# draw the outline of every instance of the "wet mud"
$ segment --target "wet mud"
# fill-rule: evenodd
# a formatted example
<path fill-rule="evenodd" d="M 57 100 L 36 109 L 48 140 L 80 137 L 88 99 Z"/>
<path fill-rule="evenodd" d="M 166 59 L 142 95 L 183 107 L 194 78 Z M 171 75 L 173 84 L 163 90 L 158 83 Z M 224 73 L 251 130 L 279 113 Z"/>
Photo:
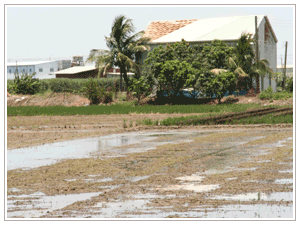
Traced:
<path fill-rule="evenodd" d="M 219 128 L 202 129 L 194 127 L 189 129 L 140 131 L 56 143 L 7 151 L 7 218 L 171 218 L 293 218 L 294 191 L 293 162 L 293 132 L 292 128 Z"/>

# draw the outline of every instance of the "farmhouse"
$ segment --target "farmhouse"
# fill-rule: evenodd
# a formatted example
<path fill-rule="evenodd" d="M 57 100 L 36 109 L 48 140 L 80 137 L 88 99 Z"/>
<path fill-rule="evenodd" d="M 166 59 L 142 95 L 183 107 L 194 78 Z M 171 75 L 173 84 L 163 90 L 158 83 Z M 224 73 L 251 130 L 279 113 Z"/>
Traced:
<path fill-rule="evenodd" d="M 256 19 L 257 17 L 259 59 L 268 59 L 270 63 L 270 67 L 276 72 L 277 60 L 277 38 L 267 17 L 263 15 L 252 15 L 250 16 L 244 16 L 224 17 L 203 19 L 183 20 L 155 21 L 150 22 L 145 30 L 144 36 L 152 38 L 150 43 L 151 50 L 160 45 L 165 45 L 169 43 L 179 42 L 183 39 L 192 45 L 194 44 L 207 43 L 217 39 L 222 40 L 230 46 L 234 46 L 236 44 L 242 33 L 250 33 L 254 37 L 256 29 L 255 30 Z M 267 76 L 262 79 L 260 76 L 260 92 L 266 89 L 271 85 L 274 91 L 276 90 L 276 82 Z M 142 61 L 146 58 L 148 52 L 142 53 Z"/>

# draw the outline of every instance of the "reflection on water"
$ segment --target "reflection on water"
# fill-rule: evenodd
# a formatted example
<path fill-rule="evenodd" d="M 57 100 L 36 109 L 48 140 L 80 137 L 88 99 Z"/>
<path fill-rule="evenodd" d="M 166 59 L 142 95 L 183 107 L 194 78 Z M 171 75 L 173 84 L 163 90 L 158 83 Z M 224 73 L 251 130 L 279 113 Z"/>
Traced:
<path fill-rule="evenodd" d="M 28 169 L 53 164 L 65 159 L 75 159 L 95 157 L 117 157 L 136 152 L 142 152 L 153 149 L 157 146 L 167 143 L 177 143 L 179 139 L 170 140 L 166 142 L 160 142 L 162 141 L 155 142 L 154 140 L 158 138 L 162 134 L 175 134 L 180 135 L 180 141 L 186 141 L 186 139 L 198 132 L 194 131 L 186 131 L 172 131 L 140 132 L 135 132 L 123 134 L 115 134 L 94 138 L 90 138 L 75 140 L 54 143 L 25 148 L 15 149 L 7 151 L 7 170 L 20 169 Z M 136 148 L 132 146 L 128 147 L 125 146 L 135 144 L 137 144 Z"/>

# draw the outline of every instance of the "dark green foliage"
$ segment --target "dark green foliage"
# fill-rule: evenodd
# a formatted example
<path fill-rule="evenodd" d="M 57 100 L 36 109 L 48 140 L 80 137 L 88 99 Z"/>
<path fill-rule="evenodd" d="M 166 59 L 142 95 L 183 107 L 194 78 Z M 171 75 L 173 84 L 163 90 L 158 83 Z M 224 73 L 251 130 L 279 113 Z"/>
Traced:
<path fill-rule="evenodd" d="M 157 80 L 159 89 L 167 91 L 168 95 L 173 95 L 177 96 L 178 92 L 184 87 L 189 86 L 191 81 L 193 81 L 195 77 L 194 72 L 194 70 L 190 64 L 185 61 L 180 62 L 179 60 L 169 60 L 171 61 L 166 61 L 163 63 L 156 63 L 155 68 L 155 73 L 154 78 Z"/>
<path fill-rule="evenodd" d="M 144 74 L 148 80 L 149 84 L 156 86 L 158 91 L 167 91 L 170 96 L 171 91 L 176 96 L 182 88 L 192 87 L 194 90 L 199 91 L 205 96 L 209 96 L 214 93 L 216 93 L 219 100 L 223 96 L 227 90 L 235 91 L 236 81 L 234 74 L 230 73 L 224 74 L 225 77 L 208 72 L 212 69 L 218 68 L 219 69 L 223 68 L 224 69 L 228 68 L 228 60 L 232 54 L 232 48 L 228 47 L 223 41 L 215 40 L 210 44 L 205 44 L 191 45 L 183 40 L 173 44 L 169 44 L 165 47 L 161 46 L 154 48 L 152 52 L 149 52 L 146 61 L 145 59 Z"/>
<path fill-rule="evenodd" d="M 220 40 L 213 40 L 211 44 L 204 46 L 201 52 L 201 56 L 203 63 L 203 67 L 207 68 L 208 69 L 214 69 L 218 68 L 227 69 L 228 67 L 228 60 L 233 54 L 233 49 L 232 47 L 228 47 L 227 44 Z"/>
<path fill-rule="evenodd" d="M 38 92 L 39 92 L 40 85 L 39 79 L 33 78 L 33 77 L 35 73 L 31 74 L 30 74 L 24 73 L 26 74 L 15 74 L 15 78 L 11 87 L 10 87 L 15 93 L 20 94 L 28 94 L 32 95 Z"/>
<path fill-rule="evenodd" d="M 204 95 L 212 97 L 214 93 L 219 103 L 224 96 L 228 90 L 230 94 L 236 90 L 236 85 L 237 77 L 234 73 L 230 72 L 214 73 L 210 72 L 207 72 L 200 74 L 198 80 L 198 88 Z"/>
<path fill-rule="evenodd" d="M 285 90 L 289 92 L 293 92 L 293 77 L 291 77 L 286 80 Z"/>
<path fill-rule="evenodd" d="M 253 41 L 250 36 L 251 35 L 245 34 L 243 34 L 238 40 L 238 42 L 233 51 L 234 51 L 234 58 L 237 65 L 247 74 L 252 75 L 251 70 L 255 56 L 252 45 L 251 44 Z"/>

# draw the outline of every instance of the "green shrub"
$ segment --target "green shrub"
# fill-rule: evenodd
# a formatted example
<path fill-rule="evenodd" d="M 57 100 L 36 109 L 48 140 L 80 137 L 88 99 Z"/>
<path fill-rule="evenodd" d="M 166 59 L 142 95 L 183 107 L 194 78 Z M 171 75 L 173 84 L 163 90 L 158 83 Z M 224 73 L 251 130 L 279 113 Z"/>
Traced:
<path fill-rule="evenodd" d="M 54 92 L 68 92 L 77 93 L 82 89 L 83 85 L 76 80 L 65 78 L 60 78 L 58 79 L 52 79 L 48 81 L 49 89 Z"/>
<path fill-rule="evenodd" d="M 289 92 L 293 92 L 293 77 L 291 77 L 287 79 L 286 82 L 285 90 Z"/>
<path fill-rule="evenodd" d="M 273 90 L 271 86 L 268 87 L 268 88 L 259 94 L 259 98 L 262 99 L 272 99 L 273 97 Z"/>
<path fill-rule="evenodd" d="M 13 82 L 12 86 L 10 86 L 14 91 L 15 93 L 20 94 L 28 94 L 32 95 L 38 92 L 39 90 L 39 79 L 33 78 L 33 77 L 35 73 L 31 74 L 25 73 L 23 74 L 15 74 L 15 78 L 13 81 Z"/>
<path fill-rule="evenodd" d="M 101 102 L 106 103 L 104 104 L 111 103 L 113 100 L 113 88 L 109 87 L 105 90 L 103 86 L 101 87 L 99 84 L 98 80 L 93 78 L 89 78 L 80 92 L 89 99 L 91 104 L 98 104 Z"/>
<path fill-rule="evenodd" d="M 293 93 L 290 93 L 286 91 L 281 91 L 283 92 L 277 92 L 273 94 L 273 99 L 277 100 L 280 99 L 286 99 L 292 97 L 293 97 Z"/>
<path fill-rule="evenodd" d="M 134 78 L 131 79 L 131 87 L 128 89 L 131 91 L 133 91 L 133 97 L 134 95 L 137 99 L 137 102 L 133 103 L 136 105 L 139 105 L 141 100 L 142 96 L 146 96 L 151 93 L 151 87 L 144 76 L 140 77 L 138 79 Z"/>
<path fill-rule="evenodd" d="M 99 104 L 101 102 L 103 95 L 104 90 L 98 86 L 96 80 L 92 78 L 89 78 L 87 83 L 84 86 L 81 92 L 85 96 L 90 100 L 90 104 Z"/>
<path fill-rule="evenodd" d="M 108 87 L 106 91 L 102 90 L 102 97 L 101 101 L 106 104 L 109 103 L 111 103 L 113 100 L 113 95 L 112 88 L 110 87 Z"/>
<path fill-rule="evenodd" d="M 293 93 L 290 93 L 284 90 L 285 91 L 281 91 L 279 92 L 273 93 L 273 90 L 271 86 L 270 85 L 267 89 L 259 94 L 259 98 L 262 99 L 275 99 L 273 100 L 286 99 L 292 97 L 293 97 Z"/>

